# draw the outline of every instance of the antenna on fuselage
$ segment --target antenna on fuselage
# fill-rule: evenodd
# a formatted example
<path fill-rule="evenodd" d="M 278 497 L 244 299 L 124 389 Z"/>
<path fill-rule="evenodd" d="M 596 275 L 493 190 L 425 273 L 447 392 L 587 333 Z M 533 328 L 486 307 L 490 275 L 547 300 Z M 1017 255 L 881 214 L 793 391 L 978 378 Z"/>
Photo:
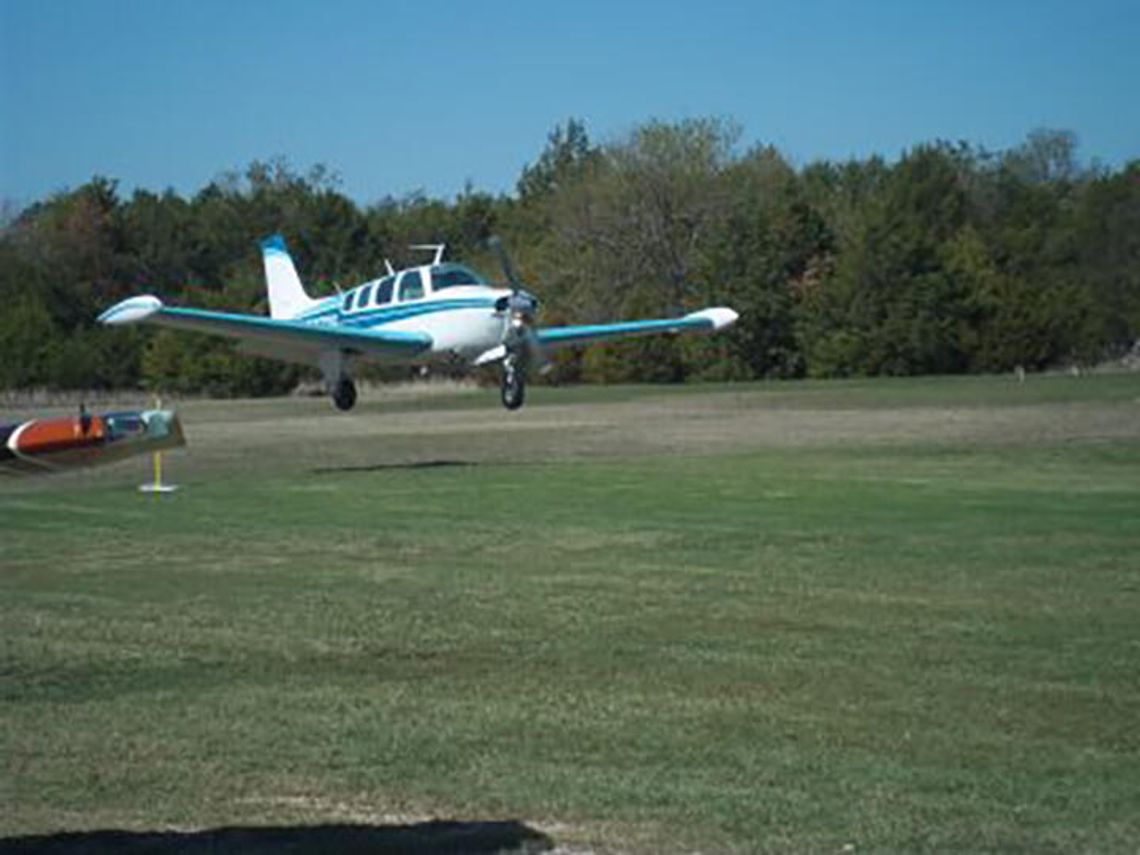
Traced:
<path fill-rule="evenodd" d="M 397 273 L 393 267 L 393 266 L 388 258 L 384 258 L 384 262 L 388 275 L 393 276 Z"/>
<path fill-rule="evenodd" d="M 446 247 L 446 244 L 421 244 L 411 245 L 409 249 L 418 250 L 425 250 L 434 252 L 432 264 L 434 266 L 441 264 Z"/>

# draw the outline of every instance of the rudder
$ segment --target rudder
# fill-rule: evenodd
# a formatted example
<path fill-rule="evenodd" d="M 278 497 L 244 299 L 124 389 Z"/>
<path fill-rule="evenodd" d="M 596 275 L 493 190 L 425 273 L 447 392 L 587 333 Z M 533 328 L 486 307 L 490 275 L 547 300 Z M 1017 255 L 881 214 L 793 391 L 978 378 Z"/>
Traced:
<path fill-rule="evenodd" d="M 315 304 L 305 291 L 287 249 L 283 236 L 276 234 L 261 241 L 271 318 L 277 319 L 293 319 Z"/>

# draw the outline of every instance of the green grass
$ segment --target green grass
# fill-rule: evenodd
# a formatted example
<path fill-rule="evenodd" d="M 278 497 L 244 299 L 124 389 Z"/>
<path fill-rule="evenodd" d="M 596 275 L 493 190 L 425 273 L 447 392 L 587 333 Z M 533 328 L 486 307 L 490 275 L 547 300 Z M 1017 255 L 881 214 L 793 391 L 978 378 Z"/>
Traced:
<path fill-rule="evenodd" d="M 774 381 L 755 383 L 711 383 L 694 385 L 578 386 L 555 388 L 536 386 L 528 391 L 528 404 L 612 402 L 711 394 L 736 395 L 758 407 L 787 406 L 802 409 L 817 407 L 861 408 L 940 406 L 978 407 L 1093 402 L 1103 403 L 1118 402 L 1140 403 L 1140 382 L 1134 374 L 1108 374 L 1075 376 L 1063 375 L 1030 375 L 1020 384 L 1011 376 L 890 377 L 840 380 Z M 496 396 L 465 396 L 474 405 L 498 405 Z M 449 401 L 441 396 L 440 404 L 452 406 L 462 398 L 455 396 Z"/>
<path fill-rule="evenodd" d="M 545 827 L 556 842 L 624 851 L 878 850 L 1135 851 L 1140 816 L 1140 437 L 1039 442 L 880 442 L 797 448 L 762 447 L 742 438 L 732 453 L 578 456 L 556 463 L 467 459 L 468 465 L 318 471 L 265 440 L 266 463 L 255 479 L 217 461 L 195 470 L 193 451 L 170 469 L 188 480 L 179 494 L 157 501 L 124 488 L 139 472 L 128 468 L 0 492 L 0 715 L 4 761 L 0 824 L 7 834 L 73 829 L 321 822 L 360 814 L 519 819 Z M 820 407 L 944 407 L 1017 407 L 1000 380 L 739 386 L 684 393 L 686 402 L 732 397 L 725 407 L 801 409 L 808 422 Z M 1137 383 L 1097 378 L 1074 392 L 1058 377 L 1033 403 L 1124 408 L 1137 402 Z M 659 390 L 540 390 L 550 403 L 596 408 L 661 399 Z M 297 401 L 256 405 L 284 420 Z"/>

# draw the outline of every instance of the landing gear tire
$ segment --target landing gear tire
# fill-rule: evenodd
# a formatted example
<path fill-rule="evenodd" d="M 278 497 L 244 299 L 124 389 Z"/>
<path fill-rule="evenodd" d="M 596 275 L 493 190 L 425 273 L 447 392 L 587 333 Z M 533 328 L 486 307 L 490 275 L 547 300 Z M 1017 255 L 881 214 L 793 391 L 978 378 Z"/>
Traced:
<path fill-rule="evenodd" d="M 504 367 L 501 388 L 501 397 L 503 405 L 509 410 L 516 410 L 523 406 L 525 398 L 525 384 L 522 372 L 514 365 L 507 363 Z"/>
<path fill-rule="evenodd" d="M 348 378 L 342 378 L 336 384 L 333 389 L 331 397 L 334 405 L 338 410 L 345 411 L 351 410 L 356 403 L 357 393 L 354 382 Z"/>

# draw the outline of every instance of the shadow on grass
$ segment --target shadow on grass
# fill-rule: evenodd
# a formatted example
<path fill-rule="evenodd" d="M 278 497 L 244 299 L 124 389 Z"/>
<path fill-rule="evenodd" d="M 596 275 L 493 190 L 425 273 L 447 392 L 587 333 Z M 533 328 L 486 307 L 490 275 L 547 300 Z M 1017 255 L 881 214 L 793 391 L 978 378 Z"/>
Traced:
<path fill-rule="evenodd" d="M 356 465 L 321 467 L 311 470 L 313 474 L 334 474 L 358 472 L 375 472 L 389 470 L 409 470 L 439 468 L 476 466 L 475 462 L 456 460 L 430 460 L 395 463 L 368 464 Z"/>
<path fill-rule="evenodd" d="M 549 851 L 554 845 L 548 836 L 518 821 L 433 821 L 407 825 L 336 824 L 276 827 L 228 827 L 188 832 L 171 831 L 147 832 L 104 830 L 0 838 L 0 852 L 72 855 L 99 853 L 124 853 L 130 855 L 149 853 L 280 853 L 348 853 L 354 855 L 369 853 L 407 853 L 413 855 L 432 853 L 536 853 Z"/>

